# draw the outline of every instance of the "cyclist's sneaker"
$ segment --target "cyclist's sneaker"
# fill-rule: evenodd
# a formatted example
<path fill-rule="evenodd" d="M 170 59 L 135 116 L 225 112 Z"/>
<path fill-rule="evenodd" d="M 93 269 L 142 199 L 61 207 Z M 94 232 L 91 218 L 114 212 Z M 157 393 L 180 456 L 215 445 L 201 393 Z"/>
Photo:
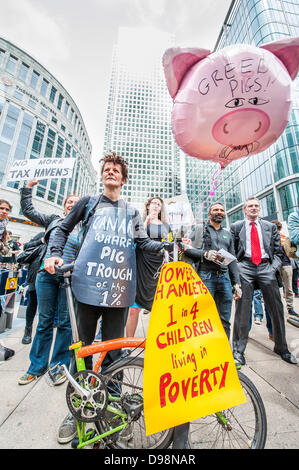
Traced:
<path fill-rule="evenodd" d="M 288 314 L 292 316 L 298 317 L 299 319 L 299 314 L 295 312 L 293 308 L 289 308 L 288 310 Z"/>
<path fill-rule="evenodd" d="M 21 385 L 28 384 L 37 379 L 38 377 L 39 376 L 32 375 L 28 373 L 25 373 L 20 379 L 19 377 L 18 383 Z"/>
<path fill-rule="evenodd" d="M 119 432 L 119 439 L 121 439 L 124 441 L 129 441 L 133 436 L 133 424 L 131 423 L 129 423 L 128 426 L 123 429 Z"/>
<path fill-rule="evenodd" d="M 64 419 L 59 428 L 58 433 L 57 439 L 58 443 L 63 444 L 65 444 L 71 441 L 76 436 L 77 432 L 77 427 L 75 419 L 71 414 L 68 414 Z"/>

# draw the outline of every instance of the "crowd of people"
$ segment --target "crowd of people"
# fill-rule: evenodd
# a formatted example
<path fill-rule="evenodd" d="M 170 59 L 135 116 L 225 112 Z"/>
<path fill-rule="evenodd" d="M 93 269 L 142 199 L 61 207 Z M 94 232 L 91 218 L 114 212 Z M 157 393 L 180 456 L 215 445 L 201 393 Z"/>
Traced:
<path fill-rule="evenodd" d="M 172 254 L 174 246 L 172 230 L 167 221 L 164 200 L 155 195 L 145 202 L 143 218 L 136 209 L 121 199 L 121 190 L 128 177 L 128 166 L 122 157 L 111 151 L 102 159 L 101 176 L 104 188 L 103 193 L 97 196 L 85 196 L 69 195 L 64 202 L 64 216 L 42 214 L 32 203 L 32 191 L 38 180 L 29 180 L 21 190 L 20 203 L 24 216 L 44 229 L 25 245 L 23 252 L 9 244 L 9 234 L 6 228 L 11 205 L 6 200 L 0 200 L 0 256 L 15 256 L 17 262 L 28 267 L 27 277 L 29 297 L 26 313 L 26 323 L 22 344 L 31 344 L 27 371 L 19 379 L 19 385 L 25 385 L 35 380 L 58 363 L 63 363 L 75 374 L 75 361 L 68 348 L 73 341 L 65 290 L 62 286 L 63 277 L 55 272 L 55 265 L 74 263 L 72 283 L 79 337 L 86 344 L 91 344 L 95 339 L 100 318 L 102 341 L 135 334 L 141 310 L 149 314 L 152 308 L 160 269 L 163 263 L 165 249 Z M 287 251 L 285 238 L 281 233 L 282 224 L 278 221 L 269 222 L 261 218 L 259 201 L 254 197 L 243 202 L 244 220 L 232 224 L 229 231 L 222 227 L 226 215 L 224 205 L 219 202 L 212 203 L 208 212 L 208 220 L 195 225 L 191 232 L 184 236 L 179 246 L 184 259 L 191 263 L 213 297 L 226 335 L 232 342 L 233 355 L 237 364 L 246 364 L 245 353 L 253 317 L 256 324 L 262 324 L 264 303 L 269 338 L 274 341 L 274 352 L 289 364 L 297 364 L 297 360 L 290 352 L 286 340 L 284 308 L 279 287 L 283 287 L 287 308 L 287 320 L 295 327 L 299 327 L 299 315 L 295 312 L 293 300 L 298 294 L 299 226 L 299 210 L 288 217 L 289 240 L 296 247 L 291 256 Z M 100 287 L 105 266 L 116 272 L 120 266 L 128 274 L 121 279 L 122 289 L 118 306 L 111 301 L 107 279 L 105 292 Z M 58 442 L 62 444 L 72 441 L 78 431 L 73 415 L 67 414 L 58 431 Z M 188 448 L 188 423 L 174 428 L 174 448 Z M 103 370 L 119 357 L 122 351 L 116 350 L 107 354 L 103 363 Z M 223 257 L 218 253 L 221 249 L 233 256 L 229 264 L 223 263 Z M 1 345 L 0 360 L 8 359 L 12 355 Z M 117 258 L 116 249 L 118 242 L 122 248 L 123 259 Z M 55 385 L 63 383 L 65 377 L 58 374 L 54 379 Z M 235 301 L 235 318 L 231 326 L 232 301 Z M 38 311 L 37 327 L 33 336 L 33 321 Z M 92 369 L 92 357 L 87 357 L 86 367 Z"/>

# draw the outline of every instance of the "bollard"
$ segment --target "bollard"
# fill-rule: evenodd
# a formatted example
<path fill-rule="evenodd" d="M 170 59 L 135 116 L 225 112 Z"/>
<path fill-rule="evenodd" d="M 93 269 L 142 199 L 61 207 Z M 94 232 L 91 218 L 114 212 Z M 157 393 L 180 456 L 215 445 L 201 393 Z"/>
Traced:
<path fill-rule="evenodd" d="M 29 297 L 29 290 L 27 286 L 20 297 L 20 301 L 17 316 L 17 318 L 26 318 L 26 310 L 28 305 Z"/>

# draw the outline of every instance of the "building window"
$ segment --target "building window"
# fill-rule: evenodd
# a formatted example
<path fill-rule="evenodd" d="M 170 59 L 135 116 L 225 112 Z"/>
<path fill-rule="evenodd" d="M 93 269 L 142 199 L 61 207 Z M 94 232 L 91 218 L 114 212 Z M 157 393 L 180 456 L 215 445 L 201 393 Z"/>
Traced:
<path fill-rule="evenodd" d="M 30 83 L 30 87 L 33 87 L 31 88 L 35 89 L 38 81 L 39 75 L 40 74 L 35 71 L 33 71 L 31 77 Z"/>
<path fill-rule="evenodd" d="M 1 65 L 5 54 L 5 51 L 1 49 L 0 50 L 0 63 Z"/>
<path fill-rule="evenodd" d="M 29 140 L 32 128 L 33 122 L 33 116 L 30 115 L 26 113 L 24 113 L 23 121 L 22 124 L 17 143 L 15 152 L 14 157 L 15 160 L 21 160 L 25 159 Z"/>
<path fill-rule="evenodd" d="M 69 108 L 69 103 L 67 102 L 66 101 L 64 111 L 64 115 L 67 116 Z"/>
<path fill-rule="evenodd" d="M 58 109 L 61 110 L 63 99 L 64 99 L 62 95 L 60 93 L 59 96 L 57 106 Z"/>
<path fill-rule="evenodd" d="M 12 74 L 15 72 L 17 61 L 18 59 L 15 57 L 11 55 L 10 54 L 6 65 L 6 71 Z"/>
<path fill-rule="evenodd" d="M 28 101 L 28 105 L 34 109 L 35 109 L 36 105 L 36 102 L 30 99 Z"/>
<path fill-rule="evenodd" d="M 49 101 L 53 103 L 54 102 L 57 90 L 54 86 L 52 86 L 50 94 Z"/>
<path fill-rule="evenodd" d="M 48 136 L 46 144 L 44 157 L 47 158 L 51 158 L 52 156 L 54 145 L 55 141 L 56 133 L 50 129 L 48 131 Z"/>
<path fill-rule="evenodd" d="M 41 95 L 45 97 L 47 93 L 48 85 L 49 87 L 49 82 L 45 79 L 43 79 L 41 86 L 41 87 L 40 91 Z"/>
<path fill-rule="evenodd" d="M 280 189 L 279 190 L 280 197 L 283 214 L 283 219 L 286 221 L 288 218 L 289 214 L 299 209 L 299 183 L 297 182 L 295 183 L 289 184 L 286 186 Z"/>
<path fill-rule="evenodd" d="M 58 158 L 62 157 L 63 153 L 64 145 L 64 139 L 62 137 L 58 136 L 58 139 L 56 153 L 56 158 Z"/>
<path fill-rule="evenodd" d="M 22 63 L 20 67 L 19 73 L 19 77 L 18 77 L 20 80 L 25 82 L 26 80 L 29 68 L 29 66 L 24 63 Z"/>
<path fill-rule="evenodd" d="M 9 105 L 7 116 L 3 127 L 2 133 L 2 137 L 5 142 L 12 142 L 17 122 L 20 111 L 19 109 L 12 105 Z"/>
<path fill-rule="evenodd" d="M 33 141 L 30 158 L 40 158 L 40 155 L 43 141 L 45 132 L 45 125 L 38 121 L 36 127 L 35 135 Z"/>
<path fill-rule="evenodd" d="M 0 178 L 2 182 L 3 175 L 5 171 L 6 166 L 11 146 L 15 131 L 20 110 L 12 105 L 9 105 L 8 111 L 2 131 L 0 142 Z"/>

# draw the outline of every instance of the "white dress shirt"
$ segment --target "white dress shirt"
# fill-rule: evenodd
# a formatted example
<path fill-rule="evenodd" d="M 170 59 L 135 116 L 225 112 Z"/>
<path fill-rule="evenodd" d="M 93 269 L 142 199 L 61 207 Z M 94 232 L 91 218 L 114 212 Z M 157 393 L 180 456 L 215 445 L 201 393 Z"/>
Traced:
<path fill-rule="evenodd" d="M 245 257 L 251 258 L 251 228 L 252 230 L 251 222 L 253 222 L 247 219 L 245 219 L 246 237 L 246 244 Z M 260 223 L 258 219 L 257 218 L 254 222 L 255 222 L 257 229 L 260 243 L 261 251 L 261 255 L 262 259 L 269 258 L 268 254 L 265 252 L 264 247 L 262 233 L 262 231 Z"/>

